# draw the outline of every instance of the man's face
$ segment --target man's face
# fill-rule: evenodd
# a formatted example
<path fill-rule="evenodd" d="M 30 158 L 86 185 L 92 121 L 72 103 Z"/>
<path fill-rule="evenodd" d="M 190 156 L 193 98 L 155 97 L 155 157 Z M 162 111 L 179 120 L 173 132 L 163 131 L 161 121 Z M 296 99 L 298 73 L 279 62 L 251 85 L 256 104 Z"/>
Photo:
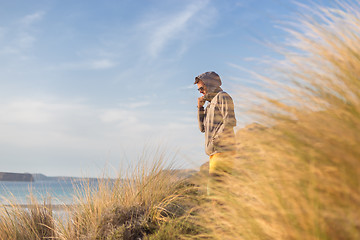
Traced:
<path fill-rule="evenodd" d="M 204 95 L 207 94 L 207 88 L 203 81 L 200 80 L 197 84 L 198 88 L 198 91 Z"/>

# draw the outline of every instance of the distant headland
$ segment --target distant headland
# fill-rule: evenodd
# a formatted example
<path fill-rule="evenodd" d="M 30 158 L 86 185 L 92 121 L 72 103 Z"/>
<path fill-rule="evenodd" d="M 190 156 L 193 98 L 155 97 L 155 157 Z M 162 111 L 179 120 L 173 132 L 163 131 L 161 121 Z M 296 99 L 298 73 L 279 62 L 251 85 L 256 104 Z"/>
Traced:
<path fill-rule="evenodd" d="M 33 182 L 34 180 L 34 178 L 32 174 L 28 173 L 20 173 L 4 172 L 0 172 L 0 181 L 11 181 L 28 182 Z"/>
<path fill-rule="evenodd" d="M 28 173 L 22 173 L 4 172 L 0 172 L 0 181 L 7 181 L 22 182 L 26 182 L 47 181 L 75 181 L 73 182 L 80 181 L 94 181 L 98 180 L 98 178 L 78 177 L 57 176 L 52 176 L 50 177 L 43 174 L 35 173 L 36 174 Z"/>
<path fill-rule="evenodd" d="M 56 180 L 54 181 L 65 180 L 72 180 L 70 181 L 82 180 L 86 179 L 91 180 L 96 178 L 87 178 L 67 177 L 49 177 L 43 174 L 20 173 L 6 172 L 0 172 L 0 181 L 6 181 L 25 182 L 44 181 L 51 181 Z"/>

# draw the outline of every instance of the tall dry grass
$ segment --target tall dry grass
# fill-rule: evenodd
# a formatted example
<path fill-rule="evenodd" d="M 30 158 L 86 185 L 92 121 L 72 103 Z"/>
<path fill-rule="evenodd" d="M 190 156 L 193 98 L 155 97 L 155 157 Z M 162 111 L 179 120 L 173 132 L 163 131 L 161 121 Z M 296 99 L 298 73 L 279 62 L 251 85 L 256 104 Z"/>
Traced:
<path fill-rule="evenodd" d="M 55 237 L 55 219 L 53 215 L 52 206 L 49 201 L 44 201 L 44 203 L 40 203 L 36 200 L 34 196 L 30 196 L 29 205 L 26 209 L 24 206 L 16 204 L 14 200 L 9 202 L 9 204 L 0 208 L 0 240 L 29 240 L 52 239 Z"/>
<path fill-rule="evenodd" d="M 195 198 L 189 192 L 197 193 L 193 190 L 193 186 L 187 183 L 178 177 L 175 170 L 165 170 L 165 154 L 157 152 L 152 156 L 143 155 L 140 165 L 136 166 L 132 171 L 126 171 L 128 175 L 120 177 L 115 180 L 110 179 L 100 180 L 98 188 L 94 189 L 89 185 L 82 186 L 87 190 L 82 194 L 79 194 L 75 202 L 76 207 L 69 209 L 70 218 L 68 222 L 60 227 L 58 233 L 59 239 L 168 239 L 169 234 L 179 235 L 193 231 L 187 221 L 188 210 L 193 207 Z M 173 224 L 175 220 L 178 224 Z M 149 161 L 150 157 L 154 160 Z"/>
<path fill-rule="evenodd" d="M 252 113 L 262 125 L 253 125 L 238 131 L 239 151 L 234 174 L 223 176 L 223 181 L 213 188 L 212 201 L 203 206 L 205 210 L 197 222 L 208 230 L 198 235 L 195 239 L 308 239 L 360 239 L 360 66 L 360 12 L 358 3 L 339 4 L 337 9 L 311 7 L 311 14 L 300 19 L 296 27 L 289 30 L 293 40 L 287 50 L 282 52 L 285 60 L 279 63 L 275 80 L 270 77 L 261 77 L 267 85 L 268 91 L 257 95 L 256 104 L 252 105 Z"/>
<path fill-rule="evenodd" d="M 76 184 L 78 191 L 74 198 L 73 205 L 65 205 L 61 208 L 66 213 L 54 214 L 52 205 L 46 202 L 42 204 L 37 202 L 35 198 L 31 198 L 29 205 L 25 208 L 17 204 L 13 201 L 9 201 L 9 205 L 2 207 L 0 213 L 0 239 L 9 240 L 20 240 L 55 239 L 71 240 L 84 239 L 90 240 L 111 239 L 153 239 L 178 239 L 184 235 L 197 233 L 191 222 L 191 209 L 197 205 L 197 191 L 193 184 L 179 175 L 178 171 L 166 165 L 168 156 L 163 152 L 158 151 L 152 155 L 143 154 L 138 165 L 126 171 L 126 175 L 120 175 L 115 179 L 103 177 L 95 184 L 91 181 L 85 181 L 81 184 Z"/>

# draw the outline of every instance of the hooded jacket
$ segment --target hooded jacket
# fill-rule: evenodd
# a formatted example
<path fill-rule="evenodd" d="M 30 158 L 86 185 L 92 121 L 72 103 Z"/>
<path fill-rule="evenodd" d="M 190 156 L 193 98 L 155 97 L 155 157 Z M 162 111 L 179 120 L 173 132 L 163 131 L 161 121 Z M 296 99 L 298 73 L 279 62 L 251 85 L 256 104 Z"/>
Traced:
<path fill-rule="evenodd" d="M 208 72 L 195 77 L 203 81 L 207 88 L 208 92 L 204 97 L 209 102 L 204 110 L 204 106 L 198 109 L 198 119 L 200 131 L 205 133 L 205 153 L 210 156 L 216 153 L 229 151 L 233 151 L 235 148 L 235 137 L 233 128 L 236 126 L 236 121 L 233 101 L 229 94 L 225 92 L 220 88 L 221 82 L 220 77 L 214 72 Z"/>

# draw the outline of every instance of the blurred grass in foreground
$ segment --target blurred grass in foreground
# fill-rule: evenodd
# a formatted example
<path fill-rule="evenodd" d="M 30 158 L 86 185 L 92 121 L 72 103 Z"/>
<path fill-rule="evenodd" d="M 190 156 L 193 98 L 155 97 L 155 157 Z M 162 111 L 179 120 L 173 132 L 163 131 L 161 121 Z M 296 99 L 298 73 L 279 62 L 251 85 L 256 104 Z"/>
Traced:
<path fill-rule="evenodd" d="M 303 17 L 296 29 L 288 30 L 293 37 L 289 47 L 282 51 L 285 57 L 284 61 L 278 62 L 276 79 L 269 77 L 261 77 L 266 85 L 267 92 L 257 95 L 256 102 L 251 107 L 260 124 L 254 124 L 238 132 L 239 154 L 234 175 L 224 175 L 224 181 L 216 186 L 212 202 L 205 205 L 204 214 L 199 217 L 198 223 L 209 231 L 194 237 L 196 239 L 317 239 L 360 239 L 360 85 L 360 18 L 359 3 L 350 5 L 341 5 L 338 9 L 318 8 L 311 9 L 312 15 Z"/>

